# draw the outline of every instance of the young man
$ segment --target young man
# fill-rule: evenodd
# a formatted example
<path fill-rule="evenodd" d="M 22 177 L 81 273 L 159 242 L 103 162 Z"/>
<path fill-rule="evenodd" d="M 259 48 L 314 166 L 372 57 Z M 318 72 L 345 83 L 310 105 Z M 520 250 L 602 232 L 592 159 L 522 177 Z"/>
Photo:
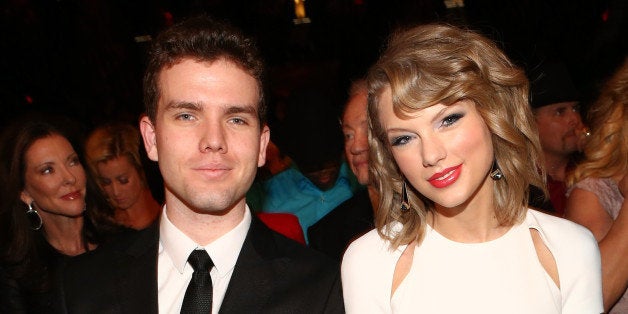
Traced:
<path fill-rule="evenodd" d="M 158 162 L 165 184 L 165 205 L 160 222 L 141 232 L 133 234 L 69 265 L 63 286 L 67 311 L 73 313 L 171 313 L 205 311 L 216 313 L 295 313 L 299 312 L 342 313 L 343 309 L 337 265 L 318 254 L 270 230 L 251 214 L 245 202 L 245 194 L 253 181 L 257 168 L 265 163 L 265 152 L 270 132 L 264 121 L 265 110 L 261 78 L 262 63 L 252 42 L 230 27 L 202 17 L 187 20 L 168 29 L 157 38 L 152 48 L 144 81 L 145 100 L 147 115 L 140 120 L 140 127 L 148 157 Z M 196 294 L 201 300 L 188 298 L 192 290 L 200 291 L 209 285 L 209 291 Z M 211 281 L 196 285 L 196 280 L 210 274 Z M 195 260 L 202 260 L 203 266 L 196 266 Z"/>

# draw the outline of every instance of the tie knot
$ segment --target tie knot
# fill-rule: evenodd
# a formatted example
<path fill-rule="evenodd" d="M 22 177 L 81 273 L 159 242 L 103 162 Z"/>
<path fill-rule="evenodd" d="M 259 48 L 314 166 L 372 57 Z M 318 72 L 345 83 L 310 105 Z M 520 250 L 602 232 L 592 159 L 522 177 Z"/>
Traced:
<path fill-rule="evenodd" d="M 212 260 L 208 254 L 205 250 L 193 250 L 188 259 L 189 264 L 193 267 L 194 271 L 202 270 L 209 271 L 213 264 Z"/>

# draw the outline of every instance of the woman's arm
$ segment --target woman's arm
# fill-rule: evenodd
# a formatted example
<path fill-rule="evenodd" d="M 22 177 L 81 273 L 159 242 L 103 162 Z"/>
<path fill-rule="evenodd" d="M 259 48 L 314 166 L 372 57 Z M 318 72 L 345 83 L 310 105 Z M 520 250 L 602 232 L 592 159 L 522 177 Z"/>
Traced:
<path fill-rule="evenodd" d="M 627 174 L 620 183 L 620 190 L 625 198 L 618 216 L 605 237 L 599 243 L 601 253 L 604 306 L 606 312 L 617 302 L 617 300 L 621 297 L 628 287 L 628 268 L 626 264 L 628 256 L 628 176 Z"/>
<path fill-rule="evenodd" d="M 564 217 L 579 224 L 588 228 L 593 234 L 599 243 L 606 235 L 610 229 L 613 223 L 613 220 L 609 213 L 603 208 L 596 195 L 592 192 L 578 188 L 574 188 L 567 200 L 565 208 L 565 213 Z"/>

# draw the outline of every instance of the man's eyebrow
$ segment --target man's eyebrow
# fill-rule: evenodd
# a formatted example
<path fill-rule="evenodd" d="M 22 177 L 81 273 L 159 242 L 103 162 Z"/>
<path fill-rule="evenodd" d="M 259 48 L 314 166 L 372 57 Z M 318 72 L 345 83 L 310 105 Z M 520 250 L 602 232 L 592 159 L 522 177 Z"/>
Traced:
<path fill-rule="evenodd" d="M 257 115 L 257 108 L 253 105 L 230 105 L 226 107 L 225 112 L 227 114 L 236 114 L 247 113 L 253 115 Z"/>
<path fill-rule="evenodd" d="M 171 101 L 166 105 L 165 110 L 184 109 L 192 110 L 196 111 L 200 111 L 202 110 L 202 106 L 198 103 L 186 101 Z"/>

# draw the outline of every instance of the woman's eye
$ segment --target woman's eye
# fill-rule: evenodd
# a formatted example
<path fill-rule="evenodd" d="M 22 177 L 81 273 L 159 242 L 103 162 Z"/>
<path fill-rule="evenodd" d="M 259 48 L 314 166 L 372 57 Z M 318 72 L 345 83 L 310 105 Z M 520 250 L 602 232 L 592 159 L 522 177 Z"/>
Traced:
<path fill-rule="evenodd" d="M 46 167 L 42 169 L 41 168 L 41 173 L 44 174 L 49 174 L 53 172 L 53 168 L 51 167 Z"/>
<path fill-rule="evenodd" d="M 122 184 L 127 184 L 129 182 L 128 178 L 122 178 L 118 180 L 120 181 L 119 182 Z"/>
<path fill-rule="evenodd" d="M 410 140 L 410 136 L 404 135 L 405 136 L 400 136 L 392 138 L 391 142 L 390 140 L 392 146 L 398 146 L 406 144 Z"/>
<path fill-rule="evenodd" d="M 455 123 L 463 117 L 463 114 L 451 114 L 443 119 L 442 121 L 442 125 L 446 127 L 453 125 Z"/>
<path fill-rule="evenodd" d="M 77 157 L 75 157 L 70 160 L 70 165 L 80 165 L 81 163 L 79 158 Z"/>

